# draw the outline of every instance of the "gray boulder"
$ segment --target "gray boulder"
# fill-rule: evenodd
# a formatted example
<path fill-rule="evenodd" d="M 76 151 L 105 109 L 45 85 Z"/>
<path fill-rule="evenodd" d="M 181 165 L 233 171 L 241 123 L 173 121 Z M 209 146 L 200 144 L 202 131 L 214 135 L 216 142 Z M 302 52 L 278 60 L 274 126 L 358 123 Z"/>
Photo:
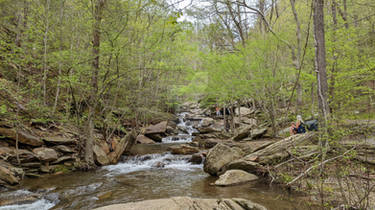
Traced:
<path fill-rule="evenodd" d="M 232 148 L 223 144 L 220 143 L 216 145 L 216 146 L 209 150 L 209 152 L 204 163 L 204 171 L 214 176 L 218 175 L 218 172 L 227 164 L 235 160 L 239 159 L 243 156 L 243 152 L 240 149 L 236 148 Z"/>

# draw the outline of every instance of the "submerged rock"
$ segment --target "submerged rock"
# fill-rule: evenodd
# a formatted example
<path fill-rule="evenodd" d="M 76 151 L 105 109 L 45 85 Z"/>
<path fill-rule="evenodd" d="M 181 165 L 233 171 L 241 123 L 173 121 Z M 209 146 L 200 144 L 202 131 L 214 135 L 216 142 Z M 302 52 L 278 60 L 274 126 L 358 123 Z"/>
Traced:
<path fill-rule="evenodd" d="M 259 178 L 257 176 L 247 172 L 240 170 L 230 170 L 228 171 L 227 171 L 222 175 L 220 177 L 215 183 L 215 185 L 222 186 L 228 186 L 241 184 L 256 180 Z"/>
<path fill-rule="evenodd" d="M 170 198 L 153 200 L 150 200 L 120 204 L 111 205 L 98 208 L 96 210 L 110 210 L 114 209 L 121 210 L 157 210 L 161 209 L 176 210 L 201 209 L 199 210 L 211 210 L 215 209 L 220 210 L 267 210 L 264 206 L 253 202 L 249 200 L 237 198 L 227 199 L 204 199 L 185 197 L 174 197 Z"/>

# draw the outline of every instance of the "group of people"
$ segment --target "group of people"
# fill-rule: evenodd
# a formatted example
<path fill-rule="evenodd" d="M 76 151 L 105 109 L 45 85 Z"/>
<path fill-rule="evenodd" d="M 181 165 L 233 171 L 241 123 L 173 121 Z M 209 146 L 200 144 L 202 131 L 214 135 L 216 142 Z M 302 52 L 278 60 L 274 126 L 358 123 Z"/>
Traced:
<path fill-rule="evenodd" d="M 297 115 L 297 119 L 296 122 L 292 122 L 290 129 L 290 134 L 293 135 L 303 133 L 305 133 L 307 128 L 310 131 L 317 131 L 318 129 L 318 121 L 313 119 L 305 122 L 303 121 L 301 115 Z"/>

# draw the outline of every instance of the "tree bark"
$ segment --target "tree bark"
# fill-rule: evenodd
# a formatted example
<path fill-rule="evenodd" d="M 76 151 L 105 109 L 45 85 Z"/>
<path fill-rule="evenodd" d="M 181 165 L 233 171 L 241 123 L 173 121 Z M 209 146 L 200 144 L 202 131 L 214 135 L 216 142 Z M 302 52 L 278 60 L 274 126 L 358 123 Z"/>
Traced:
<path fill-rule="evenodd" d="M 313 17 L 314 21 L 314 27 L 315 49 L 315 69 L 317 77 L 317 86 L 318 100 L 321 117 L 324 120 L 320 122 L 325 126 L 328 120 L 330 112 L 329 110 L 327 96 L 328 88 L 326 68 L 326 54 L 325 41 L 324 18 L 324 0 L 314 0 L 314 13 Z"/>
<path fill-rule="evenodd" d="M 88 112 L 87 131 L 87 137 L 85 147 L 85 160 L 89 167 L 95 166 L 93 154 L 93 149 L 94 137 L 93 133 L 94 127 L 94 119 L 97 101 L 98 85 L 98 76 L 100 68 L 99 57 L 100 59 L 100 43 L 101 27 L 102 15 L 106 0 L 96 0 L 91 2 L 95 5 L 93 5 L 93 15 L 94 19 L 93 28 L 93 46 L 92 51 L 93 59 L 92 64 L 91 87 L 91 91 L 88 103 L 89 113 Z"/>
<path fill-rule="evenodd" d="M 53 109 L 53 114 L 56 110 L 56 109 L 60 92 L 61 79 L 62 67 L 62 59 L 63 41 L 63 27 L 64 10 L 64 6 L 65 0 L 62 0 L 61 2 L 60 15 L 60 29 L 59 42 L 60 40 L 59 47 L 60 55 L 61 57 L 59 62 L 58 73 L 58 80 L 56 90 L 55 99 Z"/>
<path fill-rule="evenodd" d="M 333 46 L 332 53 L 333 64 L 332 65 L 330 78 L 329 95 L 332 98 L 334 98 L 334 94 L 335 90 L 334 85 L 335 87 L 335 76 L 337 68 L 337 64 L 338 60 L 336 53 L 337 55 L 336 45 L 337 37 L 337 33 L 336 35 L 338 21 L 337 20 L 337 4 L 336 0 L 332 0 L 331 10 L 332 16 L 333 25 L 332 42 Z M 331 107 L 332 109 L 332 105 L 331 103 Z"/>
<path fill-rule="evenodd" d="M 46 2 L 44 16 L 45 14 L 45 28 L 43 42 L 44 47 L 43 62 L 43 104 L 45 107 L 47 103 L 46 101 L 47 89 L 46 85 L 47 81 L 48 66 L 47 65 L 47 55 L 48 41 L 49 23 L 49 16 L 50 0 L 47 0 Z"/>
<path fill-rule="evenodd" d="M 294 48 L 292 51 L 292 56 L 294 63 L 296 71 L 296 80 L 297 78 L 296 84 L 297 96 L 296 113 L 299 114 L 299 110 L 303 103 L 302 100 L 302 87 L 299 81 L 299 74 L 301 66 L 301 53 L 302 49 L 301 44 L 301 25 L 298 16 L 295 6 L 295 0 L 290 0 L 290 2 L 293 14 L 296 24 L 296 31 L 297 45 L 296 50 L 297 50 L 296 54 Z"/>

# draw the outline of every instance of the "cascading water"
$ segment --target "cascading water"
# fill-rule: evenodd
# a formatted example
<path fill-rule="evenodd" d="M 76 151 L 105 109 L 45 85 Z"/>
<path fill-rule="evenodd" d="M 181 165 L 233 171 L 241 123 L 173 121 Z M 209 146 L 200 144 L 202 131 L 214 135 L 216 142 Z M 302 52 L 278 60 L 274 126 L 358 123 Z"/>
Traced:
<path fill-rule="evenodd" d="M 180 120 L 178 124 L 181 131 L 177 136 L 164 138 L 162 144 L 144 145 L 135 145 L 143 147 L 142 153 L 136 153 L 144 155 L 122 157 L 122 161 L 115 165 L 105 166 L 98 170 L 85 172 L 75 172 L 67 174 L 53 175 L 38 179 L 25 179 L 22 184 L 22 190 L 16 190 L 0 193 L 0 210 L 11 209 L 37 210 L 58 209 L 90 209 L 116 203 L 124 203 L 142 200 L 155 199 L 177 196 L 187 196 L 201 198 L 238 197 L 253 200 L 271 209 L 305 209 L 295 201 L 289 201 L 286 194 L 277 189 L 273 189 L 258 182 L 258 186 L 253 184 L 222 188 L 210 185 L 217 179 L 204 173 L 201 164 L 196 165 L 189 162 L 191 155 L 171 155 L 166 149 L 174 143 L 192 142 L 193 138 L 192 133 L 197 132 L 193 127 L 199 127 L 199 119 L 187 118 L 187 113 L 178 114 Z M 9 205 L 6 200 L 16 201 L 14 205 Z"/>
<path fill-rule="evenodd" d="M 197 133 L 198 131 L 193 127 L 194 123 L 191 121 L 186 119 L 186 117 L 188 114 L 187 112 L 183 112 L 183 113 L 178 114 L 179 123 L 177 124 L 177 128 L 179 128 L 179 134 L 175 136 L 169 136 L 162 139 L 162 143 L 187 143 L 192 141 L 193 139 L 193 133 Z M 199 118 L 198 120 L 197 119 L 198 123 L 200 122 Z"/>
<path fill-rule="evenodd" d="M 115 165 L 111 165 L 103 167 L 103 169 L 109 172 L 106 176 L 113 176 L 121 174 L 125 174 L 137 171 L 140 171 L 156 169 L 166 169 L 185 170 L 187 171 L 197 169 L 201 169 L 202 165 L 191 164 L 189 161 L 190 157 L 189 155 L 183 155 L 179 156 L 168 153 L 162 154 L 150 154 L 141 156 L 127 157 L 124 161 L 120 163 Z"/>

